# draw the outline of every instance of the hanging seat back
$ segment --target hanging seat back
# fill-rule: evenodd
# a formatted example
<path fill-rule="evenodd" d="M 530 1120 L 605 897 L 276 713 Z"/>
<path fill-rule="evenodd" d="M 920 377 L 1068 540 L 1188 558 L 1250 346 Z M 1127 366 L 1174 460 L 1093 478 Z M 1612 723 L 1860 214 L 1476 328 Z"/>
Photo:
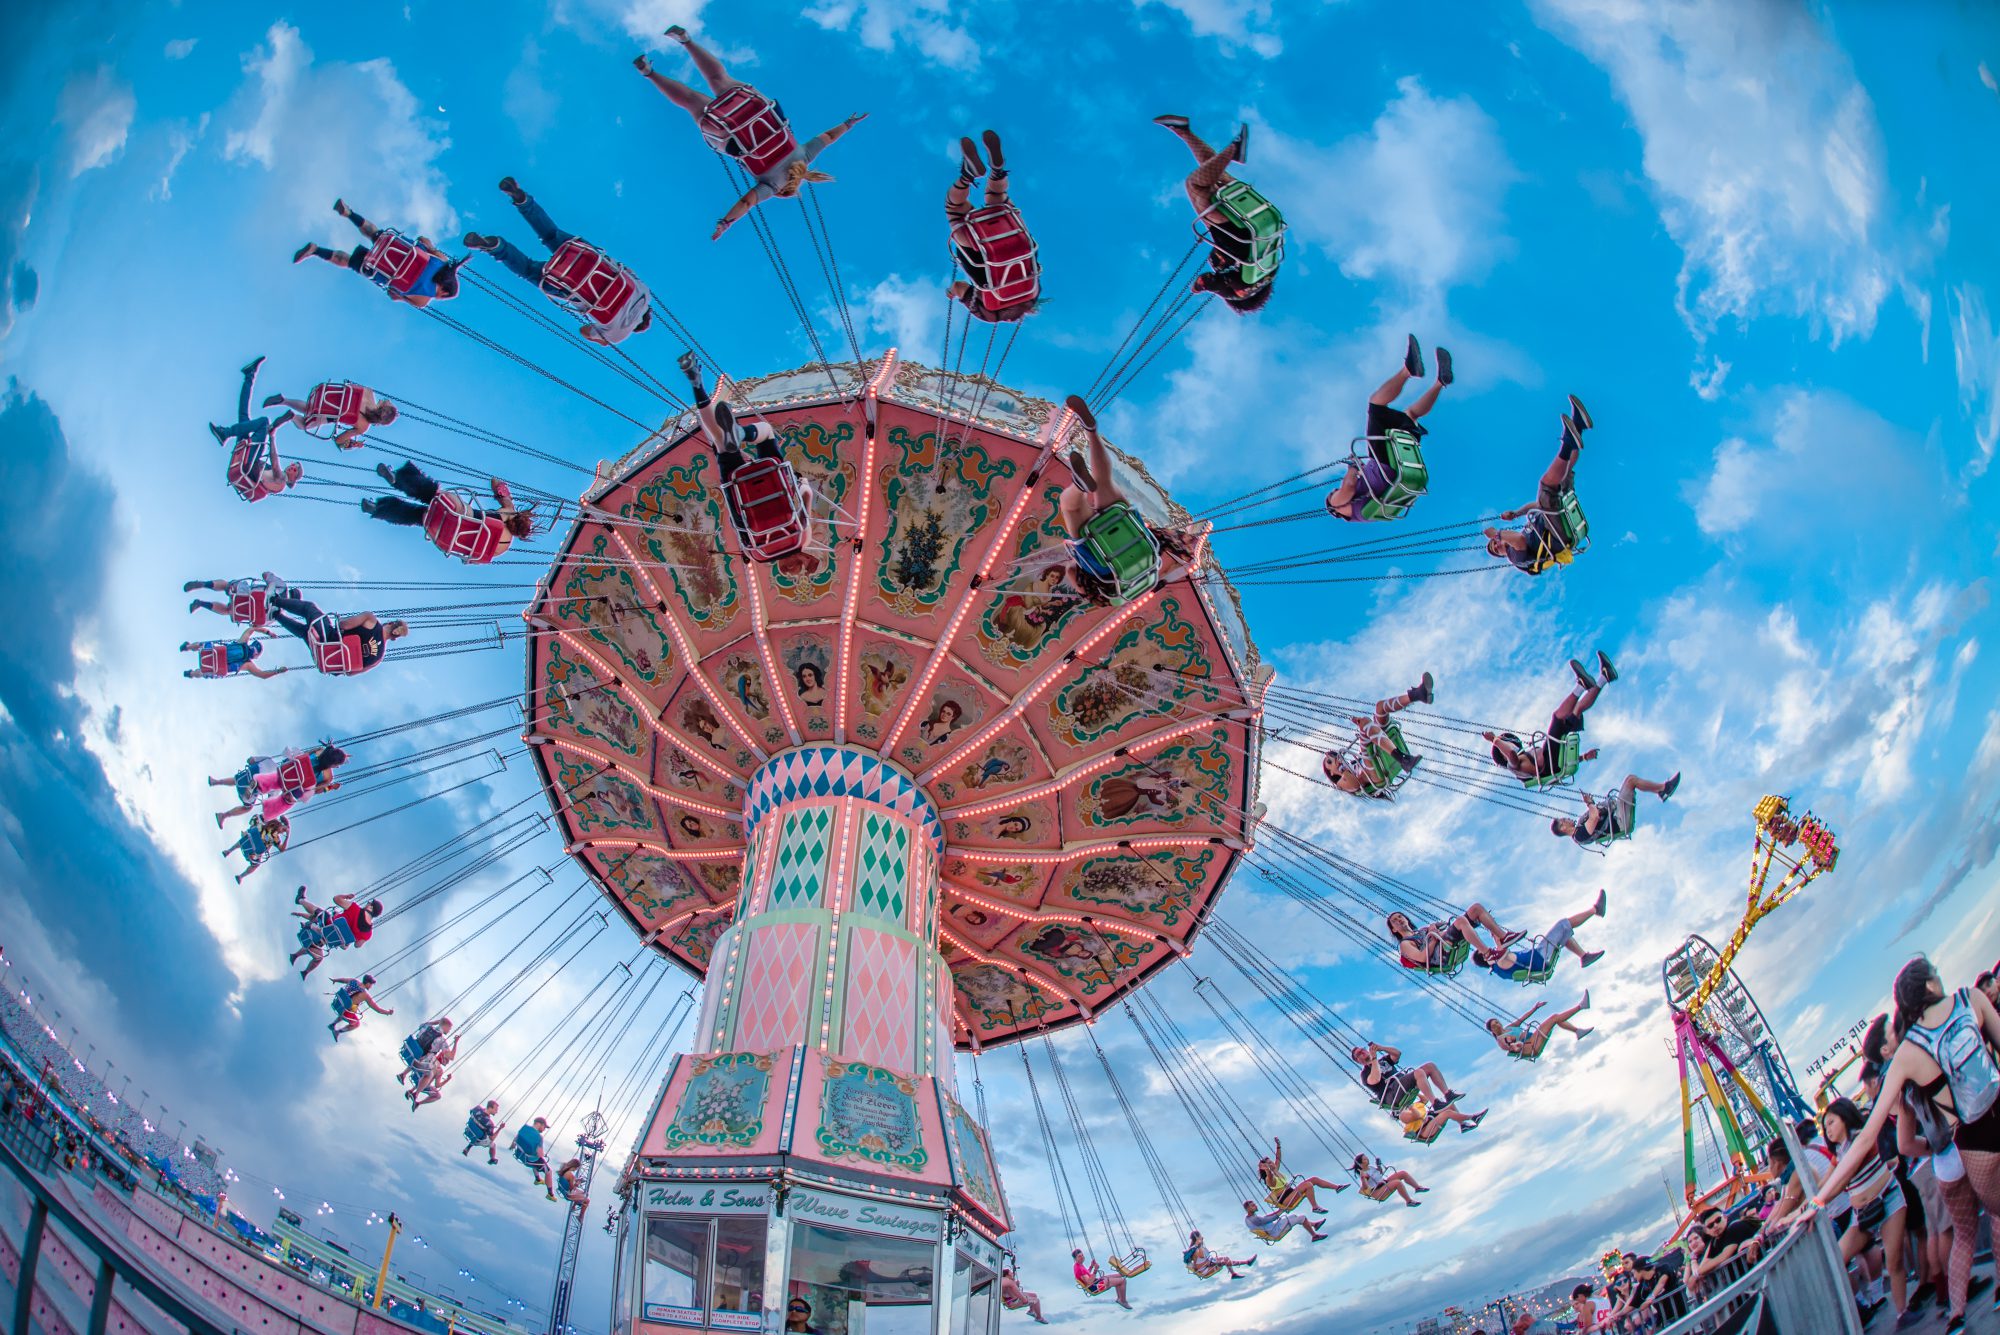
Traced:
<path fill-rule="evenodd" d="M 1359 469 L 1369 498 L 1361 507 L 1360 516 L 1363 521 L 1393 520 L 1405 517 L 1416 498 L 1427 492 L 1428 472 L 1418 439 L 1414 434 L 1399 428 L 1391 428 L 1385 433 L 1384 442 L 1390 460 L 1386 466 L 1368 446 L 1367 438 L 1357 438 L 1353 461 Z"/>
<path fill-rule="evenodd" d="M 1409 753 L 1400 725 L 1392 719 L 1380 727 L 1380 735 L 1357 736 L 1339 753 L 1345 764 L 1363 775 L 1361 792 L 1366 797 L 1390 800 L 1409 778 L 1421 757 L 1412 757 L 1412 763 L 1406 766 L 1398 756 Z M 1370 768 L 1377 777 L 1371 781 L 1366 776 Z"/>
<path fill-rule="evenodd" d="M 752 561 L 771 562 L 800 551 L 805 546 L 811 519 L 802 482 L 787 461 L 759 458 L 740 466 L 724 484 L 741 545 Z"/>
<path fill-rule="evenodd" d="M 1522 779 L 1523 786 L 1534 791 L 1544 791 L 1563 784 L 1574 777 L 1581 763 L 1582 733 L 1570 733 L 1557 741 L 1554 756 L 1554 766 L 1550 772 Z M 1547 739 L 1545 734 L 1538 734 L 1531 744 L 1538 752 Z"/>
<path fill-rule="evenodd" d="M 390 229 L 380 229 L 359 271 L 373 283 L 392 292 L 406 294 L 418 284 L 434 259 L 427 251 L 399 233 Z"/>
<path fill-rule="evenodd" d="M 764 174 L 794 152 L 798 148 L 791 127 L 778 104 L 751 86 L 739 84 L 712 98 L 699 117 L 700 131 L 705 142 L 715 151 L 739 160 L 753 176 Z"/>
<path fill-rule="evenodd" d="M 281 472 L 270 465 L 268 440 L 246 436 L 238 439 L 233 445 L 226 474 L 230 486 L 244 500 L 254 502 L 274 494 L 279 489 L 270 484 L 282 477 Z"/>
<path fill-rule="evenodd" d="M 1284 256 L 1285 223 L 1280 211 L 1247 182 L 1231 179 L 1215 189 L 1210 207 L 1197 218 L 1196 231 L 1205 231 L 1216 248 L 1234 258 L 1243 283 L 1253 286 L 1270 281 L 1277 273 Z"/>
<path fill-rule="evenodd" d="M 278 782 L 280 789 L 295 800 L 312 791 L 317 785 L 319 778 L 312 764 L 310 756 L 303 752 L 289 752 L 281 761 L 278 768 Z"/>
<path fill-rule="evenodd" d="M 1081 555 L 1095 567 L 1091 572 L 1110 586 L 1113 601 L 1121 605 L 1149 593 L 1158 583 L 1160 568 L 1160 548 L 1152 531 L 1129 502 L 1119 501 L 1089 517 L 1077 542 Z"/>
<path fill-rule="evenodd" d="M 323 950 L 347 948 L 356 945 L 358 939 L 344 915 L 329 909 L 320 911 L 315 917 L 300 924 L 297 935 L 300 948 Z"/>
<path fill-rule="evenodd" d="M 197 671 L 203 678 L 222 678 L 229 675 L 227 647 L 225 642 L 212 641 L 204 642 L 199 646 Z"/>
<path fill-rule="evenodd" d="M 494 560 L 500 549 L 500 540 L 506 530 L 499 514 L 481 513 L 468 490 L 440 488 L 426 507 L 423 525 L 424 534 L 442 551 L 468 564 L 486 564 Z"/>
<path fill-rule="evenodd" d="M 338 616 L 327 612 L 308 625 L 307 641 L 312 654 L 315 668 L 323 674 L 334 676 L 353 675 L 365 671 L 361 640 L 358 634 L 342 633 Z"/>
<path fill-rule="evenodd" d="M 318 383 L 308 394 L 300 425 L 310 434 L 322 439 L 332 439 L 341 432 L 358 426 L 365 389 L 358 384 L 344 381 Z"/>
<path fill-rule="evenodd" d="M 1010 202 L 979 207 L 951 228 L 951 244 L 975 262 L 977 270 L 968 269 L 985 308 L 991 312 L 1040 299 L 1040 272 L 1037 247 L 1018 209 Z"/>
<path fill-rule="evenodd" d="M 229 618 L 233 623 L 253 628 L 264 628 L 268 622 L 268 589 L 261 584 L 254 584 L 231 588 L 229 595 Z"/>
<path fill-rule="evenodd" d="M 1109 1259 L 1109 1265 L 1120 1275 L 1129 1278 L 1142 1274 L 1151 1267 L 1145 1247 L 1134 1245 L 1125 1256 L 1112 1255 Z"/>
<path fill-rule="evenodd" d="M 1412 963 L 1398 953 L 1399 961 L 1405 968 L 1435 976 L 1452 977 L 1462 970 L 1470 956 L 1472 947 L 1469 941 L 1461 939 L 1450 946 L 1443 961 L 1435 963 Z"/>
<path fill-rule="evenodd" d="M 1284 1227 L 1274 1232 L 1257 1226 L 1250 1226 L 1249 1231 L 1260 1240 L 1267 1244 L 1274 1244 L 1281 1241 L 1297 1224 L 1288 1222 Z"/>
<path fill-rule="evenodd" d="M 604 325 L 612 322 L 636 293 L 639 284 L 631 271 L 585 240 L 573 238 L 563 243 L 544 265 L 540 289 L 554 301 L 593 324 Z"/>

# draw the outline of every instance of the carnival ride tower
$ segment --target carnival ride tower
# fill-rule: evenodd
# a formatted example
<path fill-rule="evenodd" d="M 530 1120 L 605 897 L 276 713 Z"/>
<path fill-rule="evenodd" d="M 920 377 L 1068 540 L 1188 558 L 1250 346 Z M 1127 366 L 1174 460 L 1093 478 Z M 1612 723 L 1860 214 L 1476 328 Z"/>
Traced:
<path fill-rule="evenodd" d="M 1156 585 L 1122 605 L 1090 599 L 1077 585 L 1057 515 L 1071 415 L 982 379 L 948 377 L 889 356 L 875 363 L 815 367 L 717 388 L 737 409 L 777 428 L 787 462 L 818 498 L 814 538 L 804 552 L 774 563 L 747 560 L 708 445 L 691 417 L 675 421 L 599 475 L 529 611 L 530 743 L 571 854 L 649 945 L 707 979 L 691 1050 L 675 1059 L 622 1177 L 613 1335 L 704 1329 L 780 1331 L 794 1308 L 826 1335 L 985 1335 L 999 1323 L 997 1276 L 1011 1219 L 986 1130 L 957 1095 L 954 1056 L 1087 1021 L 1181 955 L 1247 847 L 1256 806 L 1258 665 L 1230 590 L 1203 554 L 1202 535 L 1135 463 L 1119 457 L 1116 481 L 1145 517 L 1187 531 L 1185 550 L 1164 553 Z"/>
<path fill-rule="evenodd" d="M 1798 1093 L 1790 1068 L 1760 1008 L 1732 966 L 1754 925 L 1836 865 L 1839 849 L 1834 833 L 1811 813 L 1794 816 L 1785 797 L 1765 796 L 1755 807 L 1756 840 L 1745 912 L 1726 946 L 1719 950 L 1696 934 L 1663 961 L 1662 980 L 1674 1026 L 1674 1045 L 1681 1087 L 1685 1196 L 1692 1209 L 1701 1191 L 1694 1128 L 1699 1107 L 1725 1161 L 1724 1181 L 1716 1188 L 1727 1204 L 1747 1189 L 1746 1174 L 1762 1140 L 1779 1133 L 1775 1117 L 1794 1119 L 1810 1115 Z"/>

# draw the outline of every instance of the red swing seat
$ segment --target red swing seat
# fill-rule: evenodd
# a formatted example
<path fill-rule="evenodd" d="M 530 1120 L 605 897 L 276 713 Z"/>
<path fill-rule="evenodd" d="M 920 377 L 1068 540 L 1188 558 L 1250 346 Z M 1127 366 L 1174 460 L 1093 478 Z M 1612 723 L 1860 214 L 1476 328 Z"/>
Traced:
<path fill-rule="evenodd" d="M 233 623 L 251 628 L 262 629 L 268 625 L 268 588 L 260 584 L 241 589 L 231 589 L 229 599 L 228 616 Z"/>
<path fill-rule="evenodd" d="M 799 552 L 805 545 L 811 519 L 802 483 L 790 465 L 782 460 L 758 458 L 739 467 L 723 485 L 737 523 L 738 535 L 747 555 L 759 562 L 771 562 Z"/>
<path fill-rule="evenodd" d="M 314 386 L 307 397 L 305 410 L 300 424 L 310 434 L 322 439 L 331 439 L 341 432 L 358 427 L 365 388 L 355 383 L 344 382 L 323 382 Z"/>
<path fill-rule="evenodd" d="M 199 644 L 197 672 L 200 677 L 206 679 L 220 679 L 229 675 L 227 645 L 223 642 L 210 641 Z"/>
<path fill-rule="evenodd" d="M 505 527 L 499 514 L 480 514 L 470 493 L 461 489 L 440 489 L 426 507 L 423 532 L 441 551 L 468 564 L 486 564 L 494 560 L 499 552 Z"/>
<path fill-rule="evenodd" d="M 309 623 L 307 640 L 317 671 L 332 676 L 354 675 L 365 671 L 361 640 L 358 634 L 342 632 L 339 618 L 329 612 Z"/>
<path fill-rule="evenodd" d="M 712 98 L 699 116 L 700 131 L 705 142 L 716 152 L 738 159 L 752 175 L 762 175 L 794 152 L 798 143 L 779 105 L 749 85 L 739 84 Z"/>
<path fill-rule="evenodd" d="M 360 272 L 372 282 L 393 292 L 406 294 L 417 284 L 432 260 L 431 254 L 409 239 L 390 229 L 382 229 L 378 233 L 369 252 L 362 261 Z"/>
<path fill-rule="evenodd" d="M 230 486 L 244 501 L 255 502 L 274 494 L 282 488 L 270 485 L 273 480 L 282 480 L 282 468 L 273 468 L 268 457 L 269 442 L 241 436 L 232 449 L 226 474 Z"/>
<path fill-rule="evenodd" d="M 1037 247 L 1018 209 L 1011 202 L 980 207 L 951 227 L 951 242 L 956 249 L 975 260 L 984 272 L 984 282 L 974 283 L 983 304 L 990 312 L 1038 300 L 1040 293 L 1040 272 Z"/>
<path fill-rule="evenodd" d="M 544 265 L 540 289 L 557 303 L 594 324 L 610 324 L 632 298 L 638 287 L 634 274 L 593 245 L 576 237 L 564 242 Z"/>
<path fill-rule="evenodd" d="M 281 761 L 278 770 L 279 788 L 296 802 L 314 790 L 319 780 L 309 755 L 303 752 L 289 752 Z"/>

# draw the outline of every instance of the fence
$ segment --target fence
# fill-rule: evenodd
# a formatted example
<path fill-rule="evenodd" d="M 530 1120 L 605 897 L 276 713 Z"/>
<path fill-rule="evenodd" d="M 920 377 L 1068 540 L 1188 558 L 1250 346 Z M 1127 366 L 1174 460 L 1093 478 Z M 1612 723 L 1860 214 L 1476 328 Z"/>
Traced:
<path fill-rule="evenodd" d="M 1753 1266 L 1719 1288 L 1688 1315 L 1661 1329 L 1658 1335 L 1861 1335 L 1859 1316 L 1826 1219 L 1823 1213 L 1807 1228 L 1786 1235 Z"/>

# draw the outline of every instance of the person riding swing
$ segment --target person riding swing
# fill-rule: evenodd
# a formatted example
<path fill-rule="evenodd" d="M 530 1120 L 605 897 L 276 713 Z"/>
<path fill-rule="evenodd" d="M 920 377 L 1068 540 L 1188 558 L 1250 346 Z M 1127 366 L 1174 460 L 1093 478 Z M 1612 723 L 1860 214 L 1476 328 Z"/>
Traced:
<path fill-rule="evenodd" d="M 1340 485 L 1326 497 L 1326 508 L 1334 517 L 1352 522 L 1403 518 L 1417 497 L 1427 490 L 1428 472 L 1418 443 L 1427 430 L 1418 421 L 1432 410 L 1442 389 L 1454 382 L 1452 355 L 1443 347 L 1436 348 L 1437 378 L 1405 411 L 1392 406 L 1409 381 L 1425 375 L 1422 349 L 1413 333 L 1408 336 L 1403 365 L 1372 393 L 1368 403 L 1363 450 L 1350 459 Z"/>
<path fill-rule="evenodd" d="M 948 294 L 967 309 L 973 319 L 988 323 L 1016 323 L 1032 313 L 1039 303 L 1041 284 L 1037 249 L 1018 208 L 1010 201 L 1001 140 L 990 128 L 982 135 L 991 164 L 990 172 L 972 138 L 961 137 L 961 172 L 947 193 L 945 207 L 954 259 L 966 277 L 949 285 Z M 971 207 L 971 188 L 982 176 L 986 178 L 981 207 Z"/>

